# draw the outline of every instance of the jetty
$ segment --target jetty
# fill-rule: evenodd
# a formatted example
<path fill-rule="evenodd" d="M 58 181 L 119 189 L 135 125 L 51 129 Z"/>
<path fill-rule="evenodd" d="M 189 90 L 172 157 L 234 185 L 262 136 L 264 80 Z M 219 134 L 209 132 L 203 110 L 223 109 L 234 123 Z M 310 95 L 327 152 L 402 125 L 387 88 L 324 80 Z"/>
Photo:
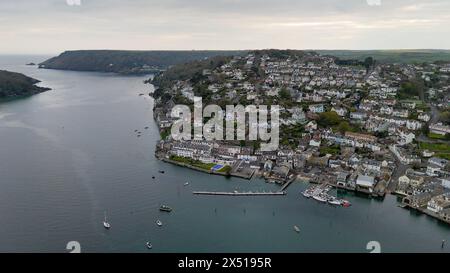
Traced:
<path fill-rule="evenodd" d="M 280 191 L 283 192 L 285 192 L 288 187 L 296 180 L 296 177 L 293 177 L 293 178 L 286 182 L 282 187 Z"/>
<path fill-rule="evenodd" d="M 286 192 L 282 191 L 272 192 L 219 192 L 199 191 L 194 191 L 193 194 L 196 195 L 202 195 L 231 196 L 282 196 L 286 195 Z"/>

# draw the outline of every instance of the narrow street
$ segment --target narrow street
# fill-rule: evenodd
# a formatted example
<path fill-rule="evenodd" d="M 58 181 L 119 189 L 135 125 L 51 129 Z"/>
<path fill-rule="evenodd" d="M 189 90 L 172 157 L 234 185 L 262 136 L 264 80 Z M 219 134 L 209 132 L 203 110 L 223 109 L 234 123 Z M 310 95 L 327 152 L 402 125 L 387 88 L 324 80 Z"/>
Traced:
<path fill-rule="evenodd" d="M 408 165 L 406 165 L 402 164 L 396 157 L 396 167 L 392 175 L 390 183 L 389 183 L 387 188 L 387 192 L 393 192 L 396 190 L 398 183 L 398 178 L 404 175 L 407 169 L 411 167 Z"/>

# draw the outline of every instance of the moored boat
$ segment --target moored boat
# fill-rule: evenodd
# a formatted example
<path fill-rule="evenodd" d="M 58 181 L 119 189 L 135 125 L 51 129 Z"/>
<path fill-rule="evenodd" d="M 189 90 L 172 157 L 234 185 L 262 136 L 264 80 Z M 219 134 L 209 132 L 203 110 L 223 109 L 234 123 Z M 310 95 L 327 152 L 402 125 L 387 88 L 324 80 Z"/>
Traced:
<path fill-rule="evenodd" d="M 328 203 L 332 205 L 340 206 L 342 205 L 342 201 L 336 198 L 331 198 L 333 199 L 328 200 Z"/>
<path fill-rule="evenodd" d="M 103 225 L 105 229 L 110 229 L 111 227 L 110 223 L 107 221 L 106 212 L 105 213 L 104 218 Z"/>
<path fill-rule="evenodd" d="M 172 207 L 171 209 L 170 207 L 165 205 L 161 205 L 159 209 L 161 211 L 167 212 L 171 212 L 172 211 Z"/>
<path fill-rule="evenodd" d="M 302 195 L 307 198 L 311 198 L 312 195 L 310 191 L 306 190 L 302 192 Z"/>
<path fill-rule="evenodd" d="M 156 224 L 161 227 L 163 225 L 161 221 L 159 219 L 158 221 L 157 219 Z"/>
<path fill-rule="evenodd" d="M 326 201 L 328 200 L 321 195 L 314 195 L 313 198 L 314 199 L 317 201 L 324 203 L 328 202 Z"/>
<path fill-rule="evenodd" d="M 345 207 L 350 207 L 351 205 L 351 203 L 350 202 L 346 200 L 342 200 L 342 206 Z"/>
<path fill-rule="evenodd" d="M 298 233 L 300 233 L 300 228 L 298 226 L 294 226 L 294 230 Z"/>

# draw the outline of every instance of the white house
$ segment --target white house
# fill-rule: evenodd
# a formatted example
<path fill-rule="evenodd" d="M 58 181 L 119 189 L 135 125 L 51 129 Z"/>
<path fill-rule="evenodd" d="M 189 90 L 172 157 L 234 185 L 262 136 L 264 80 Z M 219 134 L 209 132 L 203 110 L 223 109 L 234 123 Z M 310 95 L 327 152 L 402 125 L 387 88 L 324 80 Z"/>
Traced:
<path fill-rule="evenodd" d="M 339 116 L 344 117 L 347 113 L 348 112 L 347 109 L 339 107 L 334 107 L 330 110 L 336 112 Z"/>
<path fill-rule="evenodd" d="M 404 109 L 400 109 L 398 110 L 394 110 L 392 113 L 392 115 L 396 117 L 407 118 L 409 114 L 408 110 Z"/>
<path fill-rule="evenodd" d="M 432 176 L 438 176 L 438 172 L 440 172 L 449 162 L 449 161 L 444 159 L 433 157 L 428 160 L 427 171 L 427 175 Z"/>
<path fill-rule="evenodd" d="M 447 189 L 450 189 L 450 177 L 446 177 L 448 178 L 442 178 L 441 181 L 443 187 Z"/>
<path fill-rule="evenodd" d="M 314 113 L 323 113 L 325 110 L 325 108 L 323 104 L 314 104 L 316 105 L 311 105 L 309 106 L 309 110 Z"/>
<path fill-rule="evenodd" d="M 352 119 L 359 120 L 363 120 L 367 118 L 367 114 L 364 112 L 353 112 L 350 114 L 350 118 Z"/>
<path fill-rule="evenodd" d="M 317 130 L 318 126 L 317 128 L 317 123 L 315 121 L 311 121 L 305 125 L 305 130 L 312 131 L 313 131 Z"/>
<path fill-rule="evenodd" d="M 430 115 L 426 114 L 427 113 L 423 113 L 419 115 L 418 114 L 418 119 L 422 121 L 426 122 L 430 121 L 431 118 Z"/>
<path fill-rule="evenodd" d="M 407 120 L 406 125 L 407 128 L 411 130 L 418 130 L 422 128 L 423 124 L 421 122 L 414 120 Z"/>
<path fill-rule="evenodd" d="M 393 108 L 388 106 L 383 106 L 380 108 L 380 112 L 381 114 L 390 115 L 393 113 Z"/>
<path fill-rule="evenodd" d="M 365 169 L 367 170 L 379 172 L 381 171 L 381 162 L 374 160 L 367 159 L 363 160 L 363 167 L 367 168 Z"/>
<path fill-rule="evenodd" d="M 430 128 L 430 132 L 437 134 L 443 135 L 450 134 L 450 126 L 446 126 L 441 123 L 436 123 L 438 124 L 434 124 L 430 125 L 429 130 Z"/>
<path fill-rule="evenodd" d="M 406 145 L 412 143 L 415 138 L 415 134 L 411 133 L 403 132 L 405 131 L 400 130 L 399 132 L 398 139 L 399 137 L 398 144 L 401 146 Z"/>
<path fill-rule="evenodd" d="M 427 204 L 427 209 L 435 213 L 439 213 L 446 209 L 450 208 L 450 200 L 448 195 L 444 194 L 432 198 Z"/>

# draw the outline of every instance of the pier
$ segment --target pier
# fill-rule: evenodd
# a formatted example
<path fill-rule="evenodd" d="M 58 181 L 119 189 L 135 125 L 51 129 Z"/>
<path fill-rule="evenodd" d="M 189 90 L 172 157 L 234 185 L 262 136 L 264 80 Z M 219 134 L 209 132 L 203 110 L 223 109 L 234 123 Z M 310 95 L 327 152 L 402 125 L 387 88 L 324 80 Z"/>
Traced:
<path fill-rule="evenodd" d="M 219 192 L 199 191 L 194 191 L 193 194 L 196 195 L 206 195 L 225 196 L 282 196 L 286 195 L 286 192 L 282 191 L 274 192 Z"/>
<path fill-rule="evenodd" d="M 284 192 L 295 180 L 295 179 L 296 178 L 292 179 L 286 182 L 282 187 L 280 191 Z"/>

